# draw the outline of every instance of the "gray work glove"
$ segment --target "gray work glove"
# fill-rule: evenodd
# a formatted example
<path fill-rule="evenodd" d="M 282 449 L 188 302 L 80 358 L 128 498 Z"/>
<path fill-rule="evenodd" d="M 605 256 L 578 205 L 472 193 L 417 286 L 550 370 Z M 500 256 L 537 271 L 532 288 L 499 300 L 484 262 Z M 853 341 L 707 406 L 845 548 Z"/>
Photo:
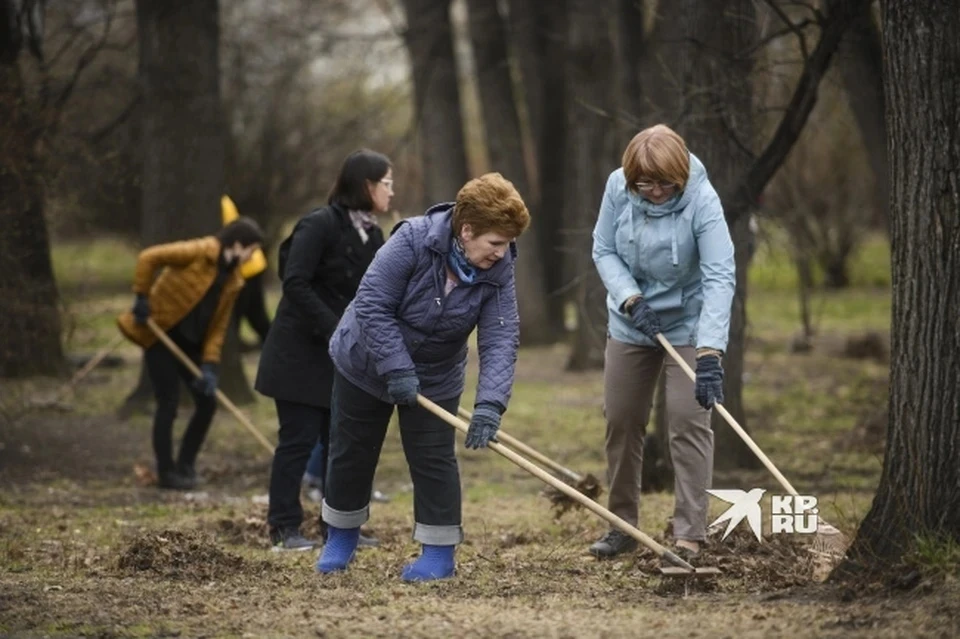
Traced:
<path fill-rule="evenodd" d="M 394 404 L 403 406 L 414 407 L 418 404 L 417 399 L 420 389 L 419 381 L 415 371 L 395 371 L 387 374 L 387 389 L 390 400 Z"/>
<path fill-rule="evenodd" d="M 486 402 L 476 405 L 469 427 L 465 442 L 466 448 L 477 449 L 486 447 L 490 441 L 496 441 L 495 436 L 499 429 L 501 420 L 501 409 L 497 404 Z"/>

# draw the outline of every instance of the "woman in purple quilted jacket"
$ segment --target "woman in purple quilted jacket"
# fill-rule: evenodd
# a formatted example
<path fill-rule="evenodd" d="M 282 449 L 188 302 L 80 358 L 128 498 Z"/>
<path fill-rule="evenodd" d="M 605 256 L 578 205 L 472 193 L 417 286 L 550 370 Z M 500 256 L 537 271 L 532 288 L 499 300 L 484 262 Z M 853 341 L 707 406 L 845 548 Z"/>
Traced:
<path fill-rule="evenodd" d="M 418 392 L 455 414 L 464 388 L 468 337 L 476 328 L 480 369 L 474 412 L 466 440 L 468 448 L 483 448 L 495 435 L 511 394 L 519 341 L 519 321 L 515 290 L 516 239 L 529 225 L 530 215 L 515 187 L 498 173 L 489 173 L 462 186 L 455 203 L 438 204 L 421 216 L 402 221 L 371 263 L 329 343 L 335 368 L 326 490 L 322 511 L 330 535 L 315 568 L 322 574 L 345 570 L 355 554 L 361 525 L 367 521 L 374 472 L 394 406 L 398 407 L 401 438 L 414 486 L 414 539 L 422 543 L 422 555 L 402 570 L 404 581 L 427 581 L 454 576 L 454 548 L 462 541 L 460 481 L 453 428 L 417 404 Z"/>

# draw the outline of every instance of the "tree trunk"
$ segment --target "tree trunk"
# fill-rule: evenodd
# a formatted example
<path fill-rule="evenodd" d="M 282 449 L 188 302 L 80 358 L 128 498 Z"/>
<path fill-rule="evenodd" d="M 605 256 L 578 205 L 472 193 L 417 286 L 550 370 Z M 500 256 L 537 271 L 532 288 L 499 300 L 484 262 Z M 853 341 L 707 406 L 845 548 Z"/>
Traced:
<path fill-rule="evenodd" d="M 892 187 L 890 213 L 892 264 L 892 307 L 890 399 L 885 459 L 877 493 L 841 571 L 882 567 L 897 560 L 920 538 L 960 543 L 960 401 L 956 400 L 960 382 L 960 332 L 957 321 L 960 311 L 960 185 L 956 173 L 960 162 L 960 93 L 942 89 L 955 86 L 960 73 L 960 5 L 936 0 L 884 0 L 884 85 L 891 88 L 885 97 Z"/>
<path fill-rule="evenodd" d="M 143 99 L 143 157 L 141 238 L 143 246 L 214 234 L 221 227 L 220 198 L 223 192 L 225 148 L 219 84 L 219 9 L 217 0 L 200 0 L 172 4 L 163 0 L 137 0 L 136 5 L 140 47 L 140 77 Z M 240 361 L 237 335 L 228 335 L 222 355 L 220 387 L 236 404 L 251 403 L 254 398 Z M 149 377 L 141 372 L 139 383 L 120 409 L 121 415 L 143 409 L 152 399 Z"/>
<path fill-rule="evenodd" d="M 48 231 L 44 217 L 43 168 L 38 145 L 43 126 L 41 114 L 31 112 L 17 61 L 22 42 L 14 8 L 7 0 L 0 0 L 0 378 L 56 374 L 65 370 L 60 331 L 59 296 L 52 269 Z"/>
<path fill-rule="evenodd" d="M 880 32 L 872 12 L 872 3 L 864 3 L 841 42 L 837 55 L 837 62 L 848 98 L 870 160 L 876 182 L 875 203 L 877 214 L 875 222 L 882 227 L 886 227 L 889 202 L 889 166 L 887 150 L 887 139 L 884 116 L 883 53 Z"/>
<path fill-rule="evenodd" d="M 471 40 L 476 68 L 485 133 L 485 138 L 491 167 L 513 182 L 520 193 L 532 208 L 530 183 L 525 165 L 521 130 L 510 72 L 505 23 L 498 11 L 497 0 L 467 0 Z M 553 331 L 554 324 L 549 321 L 549 310 L 543 261 L 540 254 L 537 232 L 549 224 L 549 218 L 540 217 L 535 209 L 531 227 L 519 240 L 520 257 L 516 271 L 517 294 L 521 324 L 521 342 L 525 345 L 547 344 L 555 342 L 559 336 Z"/>
<path fill-rule="evenodd" d="M 450 16 L 450 0 L 403 0 L 407 18 L 406 44 L 412 64 L 415 108 L 424 180 L 424 206 L 454 200 L 459 190 L 468 179 L 468 175 L 460 98 Z"/>
<path fill-rule="evenodd" d="M 730 336 L 727 349 L 723 357 L 724 377 L 724 406 L 743 428 L 749 432 L 743 399 L 743 379 L 745 367 L 747 315 L 746 311 L 748 287 L 747 276 L 751 258 L 749 246 L 753 239 L 748 216 L 742 216 L 731 223 L 730 229 L 735 249 L 735 258 L 737 267 L 736 280 L 736 290 L 731 310 Z M 718 412 L 713 411 L 712 426 L 715 432 L 715 469 L 721 470 L 760 468 L 761 462 Z"/>
<path fill-rule="evenodd" d="M 613 0 L 594 2 L 587 0 L 570 0 L 568 80 L 568 168 L 564 197 L 569 211 L 567 217 L 573 224 L 578 283 L 576 296 L 577 304 L 577 329 L 568 367 L 571 371 L 602 367 L 607 323 L 606 292 L 592 259 L 591 232 L 595 224 L 605 183 L 610 171 L 617 167 L 616 126 L 610 115 L 615 109 L 614 99 L 616 87 L 615 53 L 611 37 L 611 29 L 616 7 Z"/>
<path fill-rule="evenodd" d="M 624 144 L 643 128 L 642 122 L 645 114 L 641 75 L 641 65 L 649 54 L 645 32 L 644 9 L 645 2 L 641 0 L 618 0 L 617 7 L 618 14 L 617 19 L 618 30 L 617 37 L 617 67 L 619 74 L 619 94 L 616 101 L 618 106 L 617 121 L 617 137 Z"/>
<path fill-rule="evenodd" d="M 546 292 L 546 320 L 550 327 L 550 335 L 561 336 L 565 333 L 564 312 L 568 296 L 564 293 L 568 258 L 563 249 L 565 161 L 567 151 L 565 62 L 567 55 L 565 44 L 568 20 L 567 0 L 555 0 L 548 5 L 540 0 L 512 0 L 510 4 L 513 39 L 522 77 L 521 84 L 534 145 L 536 186 L 534 226 L 539 256 L 545 268 L 543 274 Z"/>
<path fill-rule="evenodd" d="M 735 0 L 725 3 L 705 3 L 694 0 L 684 0 L 687 40 L 679 47 L 675 66 L 688 92 L 681 96 L 681 110 L 686 116 L 679 128 L 692 152 L 704 162 L 713 185 L 725 204 L 731 199 L 753 158 L 744 150 L 752 146 L 754 136 L 751 75 L 754 62 L 752 56 L 738 55 L 757 42 L 758 32 L 753 0 Z M 727 220 L 734 241 L 737 269 L 737 289 L 732 307 L 728 346 L 723 359 L 725 371 L 724 405 L 738 422 L 747 430 L 742 398 L 742 376 L 744 368 L 747 282 L 750 236 L 749 215 Z M 758 466 L 758 460 L 725 421 L 715 412 L 713 423 L 716 432 L 715 469 L 720 470 Z"/>

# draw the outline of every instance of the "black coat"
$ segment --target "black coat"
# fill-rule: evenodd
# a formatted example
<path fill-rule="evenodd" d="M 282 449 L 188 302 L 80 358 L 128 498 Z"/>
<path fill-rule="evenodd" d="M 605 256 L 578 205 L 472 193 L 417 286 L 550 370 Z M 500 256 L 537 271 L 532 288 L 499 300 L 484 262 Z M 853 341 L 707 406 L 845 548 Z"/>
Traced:
<path fill-rule="evenodd" d="M 290 236 L 281 244 L 278 264 L 283 286 L 283 294 L 262 350 L 255 385 L 257 391 L 271 398 L 329 408 L 334 368 L 328 353 L 328 341 L 345 309 L 354 297 L 362 277 L 385 238 L 378 226 L 367 231 L 369 238 L 365 245 L 351 221 L 348 212 L 336 206 L 328 206 L 312 212 L 298 222 Z"/>

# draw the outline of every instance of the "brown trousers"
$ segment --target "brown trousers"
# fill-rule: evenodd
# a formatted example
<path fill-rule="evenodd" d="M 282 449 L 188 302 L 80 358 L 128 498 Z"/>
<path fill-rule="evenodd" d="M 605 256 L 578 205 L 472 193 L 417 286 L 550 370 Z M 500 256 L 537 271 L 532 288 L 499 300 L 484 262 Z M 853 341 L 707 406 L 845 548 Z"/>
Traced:
<path fill-rule="evenodd" d="M 659 348 L 632 345 L 608 338 L 605 359 L 604 384 L 604 411 L 607 424 L 605 448 L 608 462 L 609 510 L 635 526 L 638 522 L 644 437 L 651 410 L 655 389 L 662 369 L 665 373 L 668 440 L 675 473 L 675 506 L 673 526 L 675 539 L 703 540 L 705 535 L 708 500 L 706 489 L 710 487 L 713 467 L 713 433 L 710 426 L 710 412 L 699 406 L 694 396 L 694 385 L 675 361 Z M 680 356 L 695 369 L 695 347 L 677 347 Z"/>

